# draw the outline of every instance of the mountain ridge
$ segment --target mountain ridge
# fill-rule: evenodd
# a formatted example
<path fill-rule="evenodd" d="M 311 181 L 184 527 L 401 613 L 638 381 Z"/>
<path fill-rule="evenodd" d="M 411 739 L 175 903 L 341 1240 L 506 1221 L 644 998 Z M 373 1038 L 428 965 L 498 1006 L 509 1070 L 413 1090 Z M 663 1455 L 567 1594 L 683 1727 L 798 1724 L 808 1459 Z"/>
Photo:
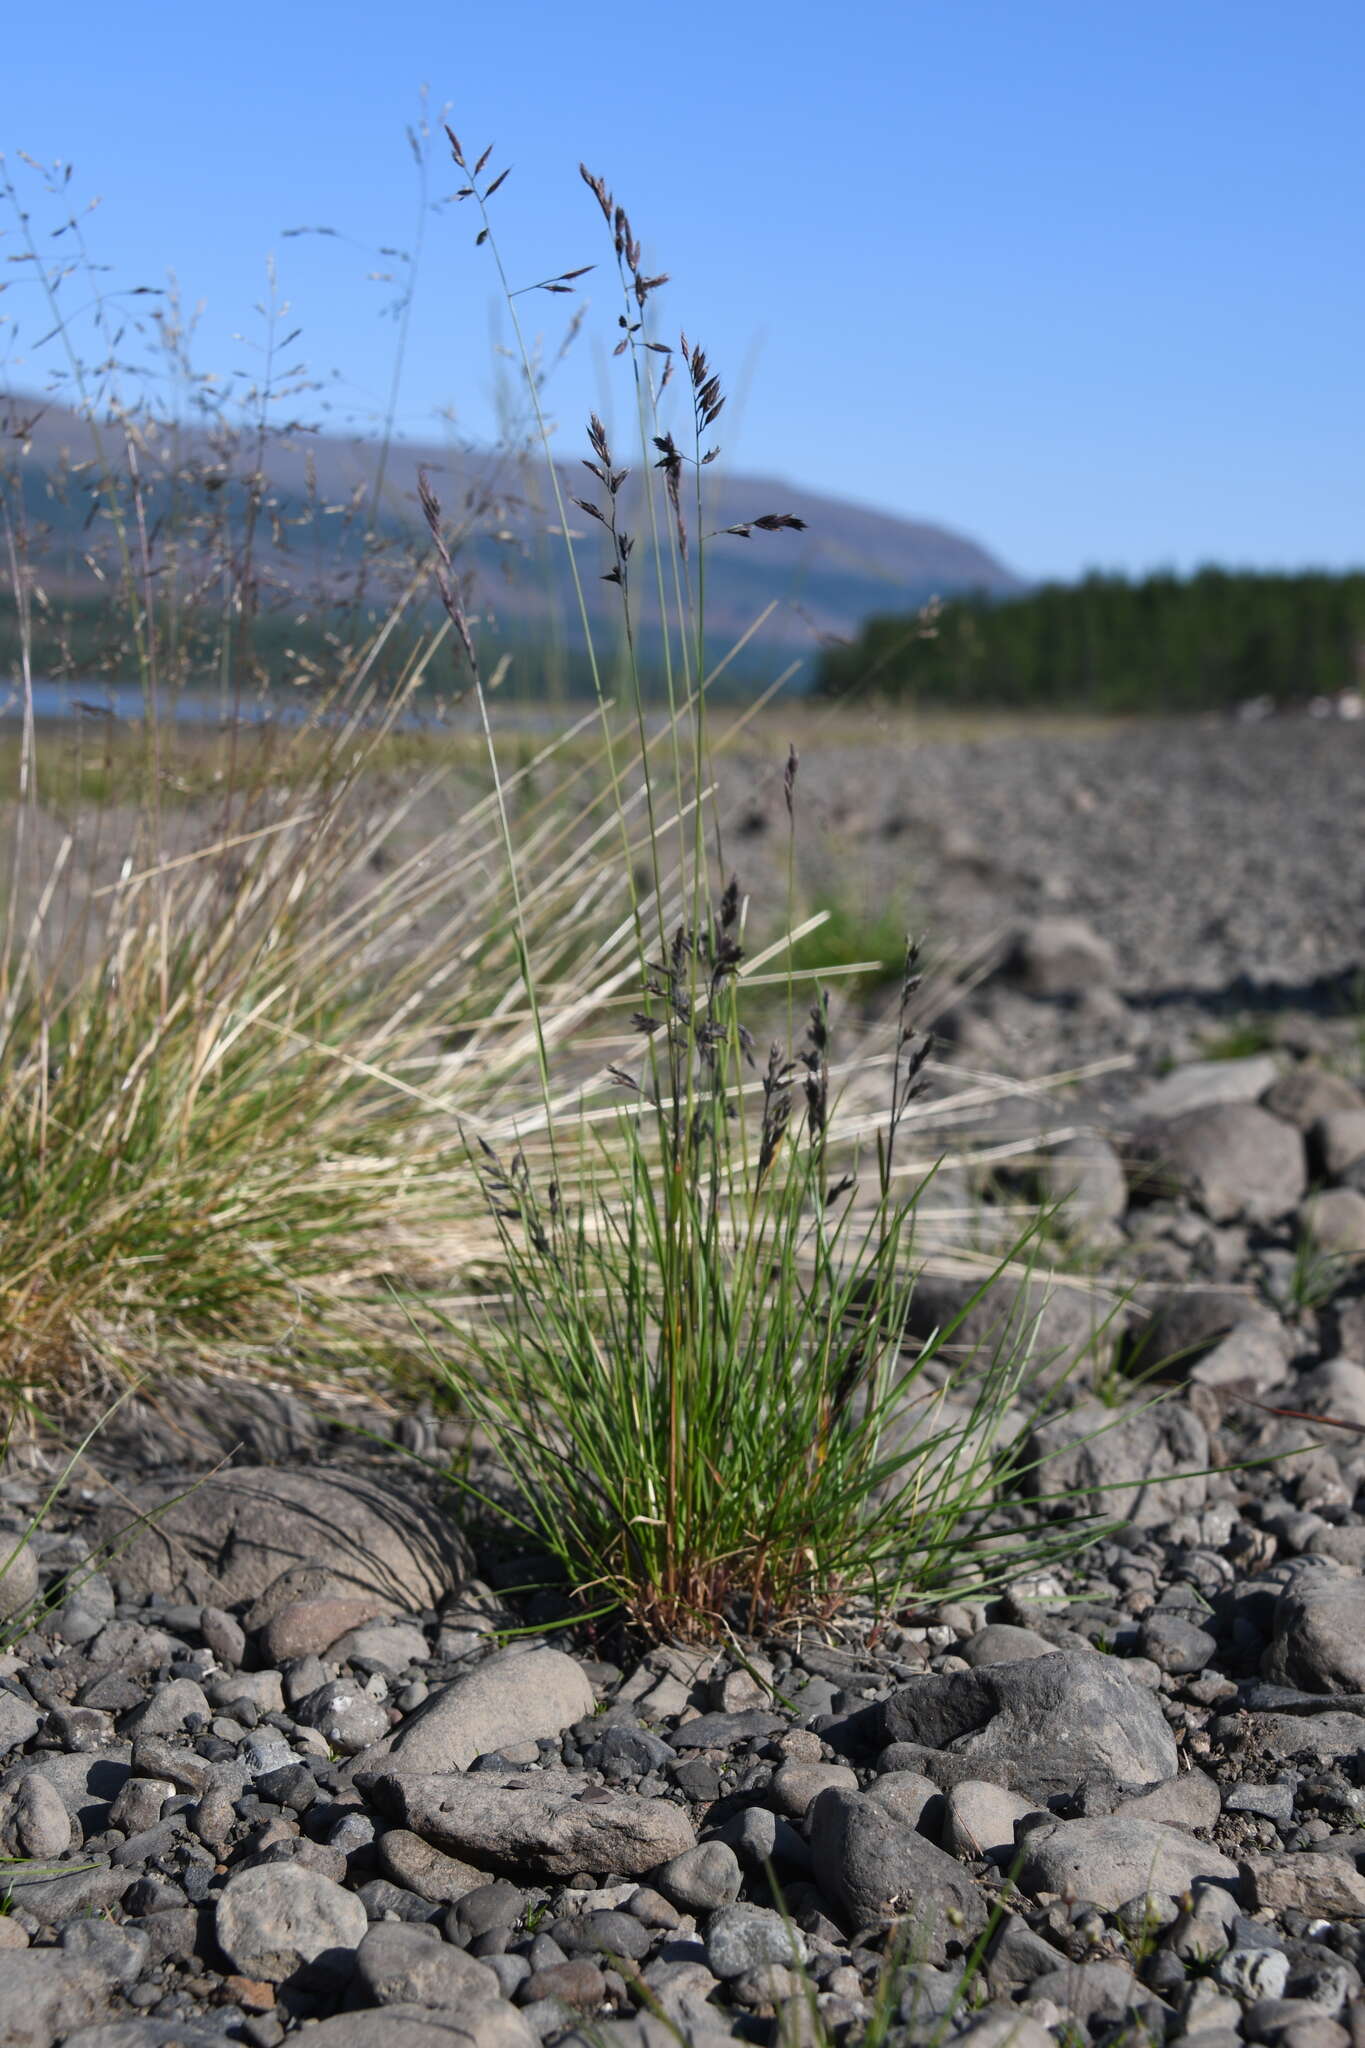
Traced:
<path fill-rule="evenodd" d="M 717 531 L 769 513 L 792 513 L 805 522 L 805 531 L 714 539 L 707 556 L 707 617 L 712 641 L 731 642 L 772 606 L 762 637 L 767 650 L 814 655 L 826 643 L 852 638 L 874 614 L 914 611 L 932 598 L 974 591 L 1003 596 L 1026 586 L 976 540 L 933 521 L 912 519 L 772 476 L 718 467 L 705 472 L 706 526 Z M 575 615 L 573 595 L 545 460 L 449 443 L 394 439 L 384 453 L 383 497 L 374 524 L 385 538 L 421 548 L 424 534 L 416 480 L 425 468 L 451 524 L 467 526 L 457 564 L 472 573 L 473 604 L 522 637 Z M 91 508 L 95 431 L 85 414 L 17 391 L 0 395 L 0 425 L 21 480 L 31 525 L 44 536 L 36 558 L 53 585 L 70 595 L 93 594 L 98 585 L 84 544 Z M 374 494 L 383 445 L 376 440 L 291 427 L 269 435 L 260 465 L 271 518 L 259 540 L 277 589 L 302 591 L 315 566 L 291 560 L 288 537 L 310 508 L 338 524 L 332 537 L 336 569 L 358 562 L 362 545 L 355 509 Z M 220 508 L 247 485 L 257 453 L 251 433 L 140 417 L 131 425 L 110 415 L 99 422 L 101 436 L 135 437 L 148 489 L 169 496 L 174 479 L 186 480 Z M 616 596 L 591 569 L 603 538 L 590 516 L 574 513 L 571 531 L 584 545 L 581 558 L 593 627 L 608 630 L 615 619 Z M 591 498 L 598 487 L 577 461 L 556 450 L 556 467 L 565 499 Z M 622 500 L 628 525 L 640 504 L 633 479 Z M 685 490 L 682 509 L 689 528 L 696 522 Z"/>

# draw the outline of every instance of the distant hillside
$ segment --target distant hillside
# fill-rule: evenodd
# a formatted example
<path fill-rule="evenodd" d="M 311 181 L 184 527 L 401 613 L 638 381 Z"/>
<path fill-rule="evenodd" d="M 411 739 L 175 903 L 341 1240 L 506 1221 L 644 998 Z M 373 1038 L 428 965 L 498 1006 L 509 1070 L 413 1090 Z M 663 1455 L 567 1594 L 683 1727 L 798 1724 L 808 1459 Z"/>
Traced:
<path fill-rule="evenodd" d="M 173 554 L 179 583 L 211 583 L 210 563 L 240 559 L 250 527 L 258 613 L 336 601 L 362 570 L 370 600 L 399 562 L 406 569 L 428 549 L 415 487 L 420 467 L 429 471 L 446 519 L 457 531 L 456 563 L 466 576 L 467 602 L 515 646 L 532 646 L 561 630 L 572 641 L 576 609 L 545 463 L 451 445 L 394 443 L 387 452 L 381 491 L 375 492 L 382 451 L 375 442 L 290 431 L 271 436 L 261 452 L 259 487 L 252 488 L 258 453 L 249 436 L 163 425 L 134 431 L 147 522 L 165 574 Z M 867 619 L 969 591 L 1004 597 L 1023 586 L 979 544 L 939 526 L 905 519 L 763 477 L 727 472 L 720 463 L 706 473 L 706 526 L 719 529 L 768 512 L 791 512 L 807 522 L 805 532 L 718 538 L 707 550 L 707 635 L 713 654 L 732 644 L 771 603 L 778 606 L 761 636 L 767 666 L 855 636 Z M 4 460 L 20 487 L 44 585 L 80 609 L 102 591 L 111 567 L 110 523 L 91 426 L 74 412 L 19 395 L 0 399 Z M 600 528 L 575 510 L 572 525 L 594 626 L 615 633 L 616 593 L 598 579 L 608 561 Z M 127 452 L 122 428 L 101 428 L 104 460 L 127 497 Z M 566 496 L 589 496 L 593 481 L 575 461 L 564 460 L 559 471 Z M 636 589 L 650 576 L 646 533 L 637 532 Z M 627 485 L 625 524 L 646 523 Z"/>

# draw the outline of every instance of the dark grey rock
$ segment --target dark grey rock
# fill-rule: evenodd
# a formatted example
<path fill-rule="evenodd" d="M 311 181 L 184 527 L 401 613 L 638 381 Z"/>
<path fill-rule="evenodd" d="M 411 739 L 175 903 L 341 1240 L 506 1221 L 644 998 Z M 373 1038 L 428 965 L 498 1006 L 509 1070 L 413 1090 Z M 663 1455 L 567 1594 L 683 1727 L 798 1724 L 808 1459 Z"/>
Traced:
<path fill-rule="evenodd" d="M 1229 1784 L 1223 1789 L 1223 1810 L 1232 1813 L 1248 1813 L 1266 1817 L 1282 1828 L 1291 1824 L 1294 1808 L 1294 1791 L 1292 1785 L 1282 1780 L 1266 1784 L 1247 1782 Z"/>
<path fill-rule="evenodd" d="M 429 1902 L 448 1904 L 456 1902 L 488 1882 L 488 1874 L 435 1848 L 407 1829 L 391 1828 L 379 1835 L 377 1847 L 380 1864 L 392 1880 Z"/>
<path fill-rule="evenodd" d="M 1026 1378 L 1045 1385 L 1072 1374 L 1084 1359 L 1106 1360 L 1124 1323 L 1117 1296 L 1107 1289 L 1044 1272 L 1021 1277 L 1003 1274 L 984 1287 L 981 1273 L 962 1275 L 925 1271 L 918 1276 L 908 1311 L 907 1330 L 923 1344 L 936 1332 L 952 1332 L 944 1340 L 944 1355 L 987 1363 L 994 1359 L 1027 1359 Z"/>
<path fill-rule="evenodd" d="M 1249 1288 L 1194 1284 L 1169 1288 L 1139 1297 L 1142 1313 L 1134 1315 L 1131 1347 L 1136 1363 L 1145 1372 L 1161 1367 L 1181 1377 L 1234 1331 L 1250 1322 L 1278 1332 L 1280 1322 Z"/>
<path fill-rule="evenodd" d="M 1163 1672 L 1179 1675 L 1193 1674 L 1203 1670 L 1214 1657 L 1217 1647 L 1216 1639 L 1205 1630 L 1179 1616 L 1157 1609 L 1144 1619 L 1140 1632 L 1141 1653 L 1152 1660 Z"/>
<path fill-rule="evenodd" d="M 586 1954 L 609 1959 L 638 1962 L 647 1954 L 653 1943 L 651 1931 L 625 1910 L 599 1909 L 579 1916 L 561 1919 L 554 1924 L 554 1937 L 569 1957 Z"/>
<path fill-rule="evenodd" d="M 669 1903 L 688 1911 L 705 1911 L 729 1905 L 739 1897 L 742 1875 L 735 1851 L 724 1841 L 706 1841 L 663 1863 L 650 1873 L 650 1881 Z"/>
<path fill-rule="evenodd" d="M 446 1917 L 445 1924 L 450 1939 L 466 1943 L 495 1931 L 513 1928 L 522 1920 L 529 1902 L 522 1888 L 505 1880 L 493 1880 L 465 1895 Z"/>
<path fill-rule="evenodd" d="M 135 1983 L 148 1961 L 150 1941 L 146 1933 L 134 1926 L 119 1927 L 100 1920 L 81 1919 L 69 1922 L 61 1931 L 60 1946 L 64 1953 L 88 1964 L 109 1981 L 117 1983 L 125 1989 Z"/>
<path fill-rule="evenodd" d="M 123 1717 L 119 1732 L 133 1739 L 145 1734 L 165 1736 L 181 1732 L 189 1725 L 198 1724 L 206 1728 L 211 1717 L 210 1706 L 203 1689 L 192 1679 L 180 1678 L 155 1687 L 150 1693 L 144 1703 Z"/>
<path fill-rule="evenodd" d="M 295 1719 L 303 1726 L 315 1728 L 333 1750 L 354 1756 L 365 1750 L 389 1733 L 389 1714 L 384 1704 L 367 1692 L 357 1679 L 337 1679 L 329 1682 L 305 1698 L 295 1709 Z"/>
<path fill-rule="evenodd" d="M 30 1699 L 0 1686 L 0 1758 L 29 1742 L 38 1731 L 42 1716 Z"/>
<path fill-rule="evenodd" d="M 1325 1570 L 1306 1570 L 1296 1574 L 1280 1596 L 1275 1609 L 1272 1641 L 1263 1663 L 1268 1678 L 1316 1694 L 1365 1693 L 1365 1579 Z"/>
<path fill-rule="evenodd" d="M 788 1724 L 784 1716 L 766 1710 L 753 1708 L 737 1712 L 715 1712 L 703 1714 L 672 1731 L 667 1738 L 675 1750 L 730 1749 L 752 1741 L 762 1740 L 785 1729 Z"/>
<path fill-rule="evenodd" d="M 801 1965 L 807 1959 L 807 1944 L 798 1927 L 774 1910 L 737 1904 L 723 1906 L 711 1914 L 705 1933 L 706 1960 L 713 1973 L 722 1980 L 735 1978 L 769 1963 Z"/>
<path fill-rule="evenodd" d="M 671 1766 L 677 1754 L 675 1748 L 660 1737 L 641 1727 L 628 1725 L 607 1727 L 594 1751 L 595 1761 L 603 1765 L 617 1762 L 639 1776 Z"/>
<path fill-rule="evenodd" d="M 1025 1483 L 1033 1497 L 1044 1502 L 1051 1496 L 1066 1496 L 1074 1511 L 1129 1521 L 1140 1528 L 1156 1528 L 1181 1514 L 1199 1511 L 1208 1497 L 1209 1442 L 1204 1425 L 1186 1406 L 1169 1401 L 1132 1410 L 1110 1408 L 1089 1396 L 1068 1409 L 1049 1416 L 1028 1432 Z"/>
<path fill-rule="evenodd" d="M 986 1923 L 984 1899 L 959 1864 L 868 1796 L 831 1788 L 818 1797 L 809 1820 L 813 1867 L 821 1889 L 856 1929 L 890 1916 L 906 1917 L 912 1926 L 916 1952 L 928 1960 L 942 1960 L 949 1942 L 967 1945 Z"/>
<path fill-rule="evenodd" d="M 1175 1776 L 1177 1765 L 1176 1743 L 1154 1696 L 1132 1682 L 1116 1660 L 1086 1653 L 1059 1652 L 1055 1656 L 911 1680 L 884 1703 L 883 1716 L 887 1741 L 917 1743 L 971 1764 L 1006 1758 L 1016 1767 L 1018 1787 L 1040 1798 L 1075 1789 L 1085 1779 L 1099 1774 L 1127 1786 L 1146 1786 Z"/>
<path fill-rule="evenodd" d="M 368 1929 L 355 1952 L 355 1972 L 350 1995 L 354 2004 L 387 2006 L 405 2004 L 452 2010 L 466 2015 L 473 2008 L 499 2003 L 502 1995 L 496 1974 L 464 1951 L 442 1941 L 435 1929 L 383 1922 Z"/>
<path fill-rule="evenodd" d="M 1303 1138 L 1296 1129 L 1252 1103 L 1222 1103 L 1139 1126 L 1131 1146 L 1129 1173 L 1135 1195 L 1183 1195 L 1216 1222 L 1270 1223 L 1294 1210 L 1305 1190 L 1308 1169 Z"/>

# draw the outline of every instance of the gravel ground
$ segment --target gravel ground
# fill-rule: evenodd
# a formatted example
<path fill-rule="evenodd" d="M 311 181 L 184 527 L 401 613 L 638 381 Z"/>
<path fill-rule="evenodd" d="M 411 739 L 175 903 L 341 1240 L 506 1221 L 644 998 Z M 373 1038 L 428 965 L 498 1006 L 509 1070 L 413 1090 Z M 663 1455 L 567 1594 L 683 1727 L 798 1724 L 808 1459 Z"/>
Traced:
<path fill-rule="evenodd" d="M 797 849 L 804 893 L 813 906 L 832 901 L 869 911 L 890 907 L 947 952 L 997 945 L 1022 920 L 1064 914 L 1089 921 L 1115 951 L 1114 985 L 1137 1014 L 1130 1030 L 1154 1060 L 1183 1055 L 1233 1017 L 1330 1019 L 1349 1003 L 1365 970 L 1365 849 L 1361 829 L 1365 726 L 1295 717 L 1247 727 L 1223 722 L 1156 723 L 1073 736 L 1009 731 L 965 742 L 917 741 L 905 720 L 869 734 L 865 717 L 841 740 L 836 716 L 799 734 Z M 772 714 L 771 746 L 748 748 L 726 767 L 721 783 L 733 825 L 727 853 L 760 903 L 783 903 L 786 827 L 778 715 Z M 1055 1037 L 1056 1016 L 1046 1016 L 1043 1035 Z"/>
<path fill-rule="evenodd" d="M 1099 1335 L 1085 1293 L 1037 1278 L 1002 1288 L 962 1336 L 989 1347 L 1006 1313 L 1033 1330 L 1040 1375 L 1017 1426 L 1049 1478 L 1116 1524 L 1075 1566 L 994 1596 L 692 1649 L 498 1633 L 545 1619 L 499 1589 L 524 1581 L 528 1562 L 472 1553 L 412 1467 L 288 1399 L 260 1393 L 131 1405 L 102 1453 L 113 1487 L 66 1495 L 0 1581 L 0 1605 L 18 1609 L 76 1569 L 77 1587 L 0 1658 L 0 1855 L 14 1859 L 0 1932 L 0 2048 L 307 2043 L 312 2048 L 525 2048 L 537 2041 L 661 2048 L 678 2040 L 858 2044 L 880 1997 L 893 2043 L 1037 2048 L 1048 2039 L 1357 2048 L 1365 2036 L 1365 1080 L 1351 992 L 1362 949 L 1358 801 L 1365 733 L 1303 721 L 1259 728 L 1145 728 L 1115 737 L 821 753 L 809 743 L 798 791 L 817 833 L 802 845 L 811 887 L 834 849 L 868 905 L 900 891 L 956 946 L 992 939 L 997 966 L 970 1003 L 954 1005 L 939 1086 L 969 1059 L 1024 1077 L 1116 1053 L 1130 1064 L 1061 1099 L 1068 1136 L 1053 1142 L 1035 1093 L 1005 1103 L 1033 1152 L 961 1183 L 987 1209 L 1024 1189 L 1066 1202 L 1054 1250 L 1126 1291 Z M 782 791 L 750 760 L 726 794 L 757 878 L 781 873 Z M 40 1478 L 13 1469 L 0 1483 L 0 1528 L 17 1538 L 44 1495 Z M 927 1277 L 913 1338 L 952 1309 L 967 1282 Z M 129 1496 L 160 1519 L 111 1557 L 100 1547 L 127 1522 Z M 397 1430 L 409 1448 L 439 1449 L 436 1419 L 414 1413 Z M 231 1468 L 184 1492 L 225 1440 L 245 1444 Z M 1218 1035 L 1255 1025 L 1234 1058 L 1202 1058 Z"/>

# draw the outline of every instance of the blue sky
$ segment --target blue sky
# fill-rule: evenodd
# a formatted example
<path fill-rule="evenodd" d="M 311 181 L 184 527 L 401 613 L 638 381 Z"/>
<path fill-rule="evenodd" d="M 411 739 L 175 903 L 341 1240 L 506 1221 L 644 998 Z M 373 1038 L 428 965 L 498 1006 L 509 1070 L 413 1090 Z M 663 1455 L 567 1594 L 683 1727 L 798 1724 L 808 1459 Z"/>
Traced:
<path fill-rule="evenodd" d="M 492 140 L 514 173 L 494 202 L 514 282 L 611 255 L 576 169 L 584 157 L 627 204 L 652 262 L 674 279 L 658 302 L 663 333 L 701 339 L 728 386 L 727 461 L 968 531 L 1029 577 L 1174 564 L 1345 565 L 1365 561 L 1361 454 L 1365 282 L 1360 101 L 1365 15 L 1357 0 L 1240 0 L 900 0 L 785 0 L 712 8 L 351 0 L 241 0 L 231 9 L 70 0 L 59 10 L 12 11 L 0 84 L 0 149 L 73 162 L 72 195 L 102 198 L 86 232 L 111 281 L 161 286 L 174 271 L 188 303 L 203 303 L 194 351 L 202 368 L 246 366 L 271 253 L 302 338 L 290 350 L 328 378 L 332 420 L 381 415 L 394 354 L 393 287 L 369 279 L 379 244 L 412 247 L 416 190 L 405 133 L 424 83 L 472 149 Z M 400 397 L 400 427 L 418 435 L 447 407 L 470 436 L 492 431 L 500 320 L 493 276 L 463 208 L 430 217 Z M 607 268 L 585 281 L 589 323 L 550 389 L 564 448 L 576 449 L 587 408 L 623 417 L 610 360 L 615 283 Z M 17 266 L 0 301 L 0 377 L 40 385 L 36 316 Z M 553 347 L 570 300 L 523 299 Z M 347 239 L 283 238 L 297 225 L 330 225 Z M 454 170 L 438 155 L 433 192 L 453 190 Z"/>

